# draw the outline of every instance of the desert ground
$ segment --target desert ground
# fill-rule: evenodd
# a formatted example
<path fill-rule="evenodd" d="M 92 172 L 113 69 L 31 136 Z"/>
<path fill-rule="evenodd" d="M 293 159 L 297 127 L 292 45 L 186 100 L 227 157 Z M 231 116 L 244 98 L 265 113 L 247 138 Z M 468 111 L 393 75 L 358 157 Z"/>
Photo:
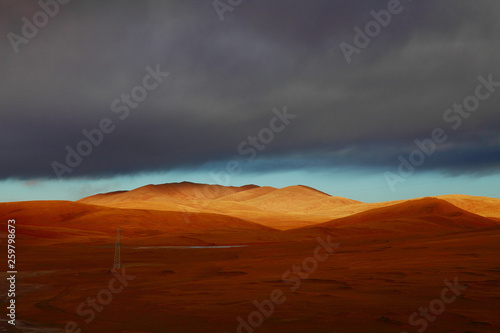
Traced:
<path fill-rule="evenodd" d="M 143 186 L 135 190 L 100 194 L 75 201 L 40 201 L 0 203 L 0 241 L 6 250 L 7 220 L 16 219 L 16 328 L 7 325 L 5 311 L 0 317 L 0 329 L 23 332 L 246 332 L 326 332 L 330 333 L 371 332 L 500 332 L 500 199 L 455 195 L 421 198 L 391 202 L 367 203 L 329 195 L 304 186 L 293 186 L 281 189 L 255 186 L 229 187 L 188 183 Z M 117 227 L 121 230 L 121 268 L 112 271 Z M 8 285 L 2 277 L 0 301 L 3 310 L 6 305 Z"/>

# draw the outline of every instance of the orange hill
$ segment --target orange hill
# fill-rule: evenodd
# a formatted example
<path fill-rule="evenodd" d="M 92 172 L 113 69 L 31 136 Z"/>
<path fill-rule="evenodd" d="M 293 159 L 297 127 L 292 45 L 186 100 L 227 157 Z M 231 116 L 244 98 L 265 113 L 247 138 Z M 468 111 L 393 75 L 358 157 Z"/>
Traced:
<path fill-rule="evenodd" d="M 88 241 L 97 240 L 102 236 L 109 241 L 109 234 L 113 235 L 118 227 L 125 228 L 131 237 L 167 236 L 174 234 L 180 234 L 218 232 L 244 233 L 250 231 L 257 231 L 272 232 L 274 229 L 249 221 L 225 215 L 205 213 L 196 213 L 188 214 L 180 212 L 159 211 L 135 209 L 122 209 L 64 201 L 33 201 L 25 202 L 0 203 L 0 220 L 15 219 L 21 222 L 23 227 L 16 230 L 18 234 L 42 238 L 59 238 L 63 241 L 69 237 L 79 237 L 88 238 Z"/>
<path fill-rule="evenodd" d="M 103 205 L 124 202 L 150 201 L 159 202 L 183 202 L 191 200 L 211 200 L 224 196 L 259 187 L 255 185 L 248 185 L 240 187 L 230 187 L 218 185 L 213 185 L 199 184 L 187 182 L 176 183 L 157 185 L 148 185 L 129 191 L 122 191 L 100 194 L 81 199 L 77 202 Z"/>
<path fill-rule="evenodd" d="M 323 228 L 353 228 L 371 230 L 423 232 L 430 231 L 448 231 L 494 226 L 499 224 L 495 221 L 469 212 L 455 206 L 446 201 L 435 198 L 422 198 L 408 201 L 385 207 L 378 208 L 312 226 L 310 228 L 320 227 Z"/>
<path fill-rule="evenodd" d="M 267 241 L 281 237 L 297 239 L 320 232 L 330 232 L 334 229 L 338 232 L 354 235 L 361 232 L 422 232 L 429 231 L 446 232 L 499 225 L 500 210 L 497 199 L 457 195 L 410 200 L 367 204 L 353 200 L 329 195 L 305 186 L 292 186 L 281 189 L 251 185 L 240 187 L 231 187 L 186 183 L 150 185 L 133 190 L 94 195 L 75 202 L 63 201 L 44 201 L 0 203 L 0 219 L 17 218 L 23 222 L 23 228 L 19 232 L 31 237 L 42 239 L 62 239 L 83 236 L 87 242 L 98 242 L 102 239 L 108 239 L 118 226 L 128 229 L 129 235 L 163 245 L 168 240 L 177 242 L 182 238 L 181 243 L 190 240 L 225 243 L 237 240 L 245 242 Z M 280 234 L 277 230 L 293 230 L 293 233 Z"/>
<path fill-rule="evenodd" d="M 315 203 L 322 200 L 328 200 L 331 207 L 332 206 L 337 206 L 357 203 L 361 202 L 345 198 L 334 197 L 309 187 L 298 185 L 300 186 L 292 186 L 281 189 L 277 189 L 273 191 L 245 201 L 246 204 L 268 211 L 272 211 L 285 213 L 289 212 L 306 213 L 310 212 L 314 213 Z"/>
<path fill-rule="evenodd" d="M 366 204 L 361 202 L 341 197 L 335 197 L 306 186 L 291 186 L 280 189 L 267 186 L 246 185 L 241 187 L 199 184 L 187 182 L 160 185 L 149 185 L 129 191 L 122 191 L 96 195 L 81 199 L 77 202 L 123 209 L 143 209 L 155 211 L 164 211 L 188 213 L 202 213 L 226 215 L 274 228 L 284 230 L 312 226 L 319 224 L 365 212 L 372 212 L 376 209 L 388 208 L 394 214 L 398 204 L 412 206 L 416 201 L 397 201 Z M 433 198 L 437 200 L 442 199 L 441 205 L 449 203 L 468 212 L 490 218 L 496 221 L 500 218 L 500 199 L 459 195 L 449 195 Z M 401 219 L 414 219 L 411 212 L 407 212 Z"/>
<path fill-rule="evenodd" d="M 354 200 L 338 197 L 334 197 L 306 186 L 292 186 L 281 189 L 251 185 L 239 187 L 230 187 L 183 182 L 163 185 L 150 185 L 129 191 L 114 192 L 107 194 L 100 194 L 81 199 L 77 202 L 117 208 L 132 209 L 141 209 L 223 214 L 232 216 L 280 229 L 290 229 L 314 224 L 327 221 L 336 216 L 332 211 L 338 209 L 343 209 L 350 205 L 357 205 L 356 211 L 341 212 L 342 216 L 364 210 L 360 207 L 364 204 Z"/>
<path fill-rule="evenodd" d="M 445 195 L 441 196 L 436 197 L 446 201 L 458 207 L 473 213 L 476 214 L 487 217 L 500 218 L 500 199 L 494 198 L 474 196 L 460 195 Z"/>

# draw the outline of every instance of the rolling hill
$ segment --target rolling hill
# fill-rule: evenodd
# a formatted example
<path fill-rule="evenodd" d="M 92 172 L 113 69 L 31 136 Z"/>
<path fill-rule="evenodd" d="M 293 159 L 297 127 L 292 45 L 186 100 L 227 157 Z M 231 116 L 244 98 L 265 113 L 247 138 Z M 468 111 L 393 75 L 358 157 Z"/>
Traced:
<path fill-rule="evenodd" d="M 495 220 L 474 214 L 453 205 L 445 200 L 434 198 L 422 198 L 373 209 L 342 218 L 311 226 L 308 228 L 354 228 L 368 230 L 411 232 L 426 232 L 449 231 L 497 226 L 499 225 Z"/>
<path fill-rule="evenodd" d="M 301 227 L 331 220 L 333 211 L 338 209 L 342 210 L 349 205 L 358 206 L 355 212 L 363 210 L 361 202 L 341 197 L 333 197 L 327 194 L 306 186 L 292 186 L 281 189 L 265 186 L 248 185 L 240 187 L 230 187 L 183 182 L 170 184 L 156 185 L 149 185 L 129 191 L 120 191 L 95 195 L 81 199 L 77 202 L 124 209 L 141 209 L 171 211 L 179 211 L 191 213 L 211 213 L 228 215 L 268 226 L 273 228 L 286 229 Z M 339 214 L 349 215 L 351 210 Z"/>

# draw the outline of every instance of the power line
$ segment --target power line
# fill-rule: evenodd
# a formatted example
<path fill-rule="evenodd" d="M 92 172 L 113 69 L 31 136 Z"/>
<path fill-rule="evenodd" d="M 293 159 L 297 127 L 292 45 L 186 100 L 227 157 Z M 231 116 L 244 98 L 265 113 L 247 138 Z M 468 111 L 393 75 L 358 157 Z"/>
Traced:
<path fill-rule="evenodd" d="M 121 250 L 120 235 L 120 231 L 119 226 L 117 230 L 117 235 L 116 239 L 115 248 L 114 260 L 113 269 L 120 269 L 121 267 Z"/>

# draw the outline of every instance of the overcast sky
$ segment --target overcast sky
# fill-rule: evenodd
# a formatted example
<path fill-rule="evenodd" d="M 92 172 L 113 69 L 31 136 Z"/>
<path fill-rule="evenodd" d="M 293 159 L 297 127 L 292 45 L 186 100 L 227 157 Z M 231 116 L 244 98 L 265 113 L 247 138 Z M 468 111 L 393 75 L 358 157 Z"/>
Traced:
<path fill-rule="evenodd" d="M 370 11 L 387 10 L 395 1 L 325 1 L 243 0 L 235 7 L 222 0 L 217 12 L 211 0 L 173 1 L 71 1 L 67 4 L 47 7 L 54 17 L 38 13 L 43 9 L 35 0 L 0 1 L 0 159 L 0 201 L 43 198 L 72 199 L 102 191 L 141 186 L 143 181 L 163 182 L 189 180 L 232 185 L 253 184 L 283 186 L 300 183 L 321 188 L 329 193 L 370 201 L 449 193 L 500 195 L 492 186 L 500 185 L 500 82 L 500 40 L 499 1 L 401 1 L 385 27 L 373 23 L 369 45 L 356 44 L 354 27 L 363 30 L 374 18 Z M 410 161 L 410 154 L 419 148 L 415 141 L 429 139 L 437 128 L 443 130 L 432 154 L 413 156 L 423 158 L 409 175 L 397 170 L 402 158 Z M 101 142 L 71 168 L 66 159 L 69 149 L 85 148 L 83 131 L 96 129 L 104 121 L 109 132 L 94 138 Z M 227 178 L 212 176 L 228 169 L 229 163 L 239 168 Z M 468 101 L 475 111 L 453 111 L 454 106 Z M 121 99 L 132 92 L 141 98 L 127 102 Z M 437 185 L 424 188 L 407 186 L 424 182 Z M 22 26 L 35 21 L 38 32 Z M 346 56 L 346 44 L 358 48 Z M 394 177 L 392 187 L 387 183 L 388 171 Z M 258 138 L 254 146 L 248 136 Z"/>

